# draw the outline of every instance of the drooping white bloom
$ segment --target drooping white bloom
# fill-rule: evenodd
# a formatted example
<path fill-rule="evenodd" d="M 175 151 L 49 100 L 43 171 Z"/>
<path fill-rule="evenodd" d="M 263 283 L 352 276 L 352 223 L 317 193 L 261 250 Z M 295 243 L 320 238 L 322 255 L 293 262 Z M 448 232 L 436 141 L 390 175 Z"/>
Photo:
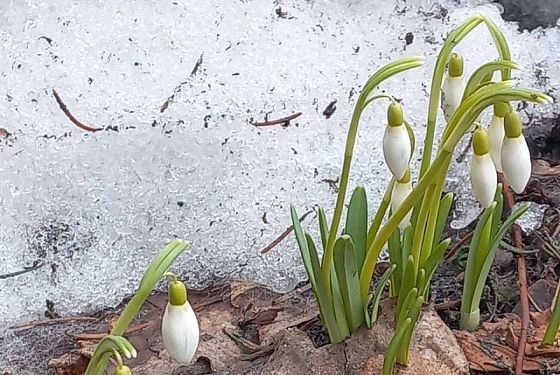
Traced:
<path fill-rule="evenodd" d="M 505 136 L 503 142 L 501 153 L 501 161 L 503 172 L 513 191 L 519 194 L 523 192 L 531 176 L 531 161 L 530 154 L 526 140 L 522 133 L 521 119 L 518 112 L 512 111 L 505 116 L 504 120 Z"/>
<path fill-rule="evenodd" d="M 407 167 L 404 177 L 400 180 L 395 181 L 392 192 L 390 206 L 391 204 L 391 212 L 394 214 L 408 196 L 413 190 L 411 181 L 410 176 L 410 172 Z M 410 209 L 398 225 L 399 229 L 404 230 L 410 223 L 411 214 L 413 213 Z"/>
<path fill-rule="evenodd" d="M 388 121 L 383 138 L 383 153 L 385 161 L 390 171 L 397 180 L 401 179 L 404 175 L 407 169 L 411 157 L 412 149 L 410 137 L 403 119 L 402 108 L 399 103 L 394 102 L 389 106 L 388 113 Z"/>
<path fill-rule="evenodd" d="M 485 130 L 477 126 L 473 136 L 473 156 L 471 160 L 470 171 L 470 179 L 474 197 L 480 204 L 484 208 L 489 207 L 494 200 L 495 193 L 497 186 L 497 179 L 496 170 L 492 159 L 489 153 L 489 138 Z"/>
<path fill-rule="evenodd" d="M 179 281 L 173 281 L 169 287 L 169 301 L 166 307 L 162 321 L 162 334 L 164 345 L 170 357 L 179 362 L 188 363 L 193 359 L 199 342 L 199 330 L 198 321 L 192 308 L 186 298 L 186 289 L 183 283 Z"/>
<path fill-rule="evenodd" d="M 511 110 L 508 102 L 499 102 L 494 105 L 494 112 L 490 123 L 488 127 L 488 134 L 490 146 L 490 153 L 496 170 L 501 173 L 503 172 L 501 164 L 501 155 L 503 140 L 505 135 L 504 126 L 504 116 Z"/>
<path fill-rule="evenodd" d="M 450 59 L 448 66 L 448 71 L 443 80 L 441 91 L 441 107 L 443 111 L 446 122 L 448 122 L 460 104 L 465 90 L 466 84 L 463 74 L 463 58 L 457 53 L 452 53 Z"/>

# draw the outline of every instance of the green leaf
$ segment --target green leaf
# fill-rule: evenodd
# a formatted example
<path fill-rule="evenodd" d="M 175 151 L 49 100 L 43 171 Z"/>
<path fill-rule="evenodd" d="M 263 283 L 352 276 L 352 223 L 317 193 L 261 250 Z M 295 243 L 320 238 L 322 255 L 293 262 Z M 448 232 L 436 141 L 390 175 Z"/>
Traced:
<path fill-rule="evenodd" d="M 326 217 L 325 211 L 321 206 L 318 210 L 318 216 L 320 233 L 323 250 L 326 249 L 329 231 L 328 223 Z"/>
<path fill-rule="evenodd" d="M 511 60 L 511 55 L 507 41 L 503 33 L 502 32 L 491 19 L 483 15 L 480 17 L 482 17 L 495 43 L 499 53 L 502 60 Z M 502 80 L 509 80 L 511 76 L 511 69 L 502 69 Z"/>
<path fill-rule="evenodd" d="M 386 212 L 389 207 L 394 183 L 396 179 L 392 178 L 387 187 L 377 210 L 368 230 L 366 247 L 366 253 L 369 248 L 374 240 L 377 233 L 381 225 Z"/>
<path fill-rule="evenodd" d="M 402 306 L 402 297 L 406 297 L 411 290 L 415 286 L 417 275 L 416 265 L 413 256 L 409 255 L 405 266 L 405 270 L 403 274 L 402 282 L 401 287 L 399 294 L 399 298 L 397 306 L 397 311 L 401 311 Z"/>
<path fill-rule="evenodd" d="M 393 375 L 393 368 L 397 352 L 401 346 L 401 343 L 406 332 L 408 328 L 412 323 L 412 319 L 407 317 L 401 324 L 401 325 L 396 327 L 396 331 L 391 340 L 385 352 L 384 360 L 383 365 L 383 375 Z"/>
<path fill-rule="evenodd" d="M 317 301 L 320 313 L 323 323 L 328 331 L 331 342 L 335 343 L 343 341 L 347 335 L 347 331 L 340 327 L 335 314 L 333 298 L 330 289 L 330 279 L 326 282 L 322 279 L 320 265 L 316 247 L 310 234 L 303 231 L 295 207 L 291 206 L 291 214 L 294 231 L 304 266 L 307 274 L 314 294 Z"/>
<path fill-rule="evenodd" d="M 397 264 L 392 264 L 384 273 L 377 283 L 375 288 L 374 293 L 369 295 L 370 296 L 368 302 L 365 306 L 365 312 L 367 328 L 371 328 L 372 324 L 376 322 L 378 317 L 378 313 L 380 301 L 385 287 L 389 281 L 394 272 L 397 267 Z M 371 307 L 372 311 L 371 317 L 369 314 L 368 308 Z"/>
<path fill-rule="evenodd" d="M 521 205 L 513 212 L 510 215 L 504 222 L 492 240 L 487 251 L 487 254 L 479 274 L 476 275 L 477 282 L 475 286 L 471 303 L 479 304 L 486 281 L 498 247 L 501 241 L 507 232 L 515 222 L 518 219 L 529 209 L 530 203 L 526 202 Z"/>
<path fill-rule="evenodd" d="M 449 216 L 450 209 L 453 201 L 453 193 L 449 192 L 441 198 L 439 208 L 436 225 L 434 236 L 434 241 L 439 241 L 441 237 Z"/>
<path fill-rule="evenodd" d="M 486 208 L 480 218 L 475 228 L 474 234 L 471 240 L 467 264 L 465 271 L 465 276 L 461 308 L 461 311 L 470 311 L 473 300 L 473 294 L 477 285 L 477 281 L 480 271 L 476 266 L 478 264 L 483 264 L 476 258 L 481 256 L 485 257 L 488 254 L 487 249 L 479 249 L 485 226 L 488 225 L 497 202 L 493 202 L 490 207 Z"/>
<path fill-rule="evenodd" d="M 480 87 L 481 84 L 487 84 L 484 81 L 488 75 L 492 76 L 493 73 L 498 70 L 509 69 L 519 69 L 518 65 L 509 60 L 497 60 L 485 64 L 479 67 L 471 76 L 465 88 L 463 96 L 463 100 L 469 96 Z"/>
<path fill-rule="evenodd" d="M 338 334 L 342 339 L 339 341 L 343 341 L 346 337 L 350 336 L 351 331 L 349 327 L 346 315 L 345 307 L 337 277 L 334 267 L 331 271 L 331 279 L 332 301 Z"/>
<path fill-rule="evenodd" d="M 424 300 L 423 296 L 418 296 L 411 307 L 409 311 L 409 315 L 406 320 L 411 319 L 411 324 L 406 325 L 405 334 L 402 336 L 401 343 L 397 352 L 397 362 L 404 366 L 408 366 L 408 358 L 409 348 L 414 328 L 419 317 Z"/>
<path fill-rule="evenodd" d="M 189 243 L 183 240 L 176 239 L 164 247 L 156 256 L 152 261 L 145 272 L 140 282 L 139 288 L 152 290 L 155 284 L 163 277 L 163 273 L 165 273 L 169 267 L 178 256 L 189 247 Z"/>
<path fill-rule="evenodd" d="M 424 295 L 433 275 L 438 264 L 442 258 L 450 243 L 451 239 L 447 238 L 439 243 L 432 252 L 428 260 L 424 263 L 423 268 L 425 270 L 427 277 L 425 286 L 419 285 L 420 290 L 420 294 Z"/>
<path fill-rule="evenodd" d="M 403 262 L 402 256 L 403 252 L 401 247 L 400 230 L 396 229 L 391 235 L 387 243 L 390 263 L 398 266 L 398 271 L 393 274 L 391 289 L 395 292 L 390 295 L 396 295 L 400 289 L 402 280 L 402 271 L 406 265 Z M 409 226 L 407 229 L 411 227 Z"/>
<path fill-rule="evenodd" d="M 350 332 L 354 332 L 365 323 L 365 317 L 363 313 L 364 309 L 360 294 L 358 270 L 354 256 L 353 243 L 352 238 L 348 235 L 343 235 L 336 240 L 334 249 L 333 260 L 338 281 L 338 285 L 341 295 L 345 311 L 346 318 Z"/>
<path fill-rule="evenodd" d="M 318 255 L 315 247 L 311 238 L 308 239 L 301 226 L 297 212 L 294 206 L 292 204 L 290 208 L 291 213 L 292 223 L 300 252 L 309 280 L 313 288 L 316 288 L 317 278 L 320 273 L 320 265 Z M 310 249 L 309 243 L 313 244 Z"/>
<path fill-rule="evenodd" d="M 502 220 L 503 208 L 503 197 L 502 190 L 503 192 L 503 187 L 501 183 L 498 183 L 494 199 L 495 203 L 496 201 L 496 206 L 494 212 L 492 216 L 492 220 L 491 237 L 494 237 L 497 233 L 499 229 Z"/>
<path fill-rule="evenodd" d="M 357 266 L 360 272 L 366 255 L 366 247 L 368 227 L 368 211 L 366 189 L 362 186 L 357 186 L 354 191 L 350 199 L 346 221 L 345 232 L 347 234 L 352 238 L 354 255 Z"/>
<path fill-rule="evenodd" d="M 397 325 L 404 321 L 409 314 L 409 311 L 415 300 L 418 296 L 418 290 L 415 286 L 408 291 L 407 295 L 400 295 L 398 301 L 397 312 L 397 316 L 395 317 Z M 404 298 L 400 297 L 404 296 Z"/>

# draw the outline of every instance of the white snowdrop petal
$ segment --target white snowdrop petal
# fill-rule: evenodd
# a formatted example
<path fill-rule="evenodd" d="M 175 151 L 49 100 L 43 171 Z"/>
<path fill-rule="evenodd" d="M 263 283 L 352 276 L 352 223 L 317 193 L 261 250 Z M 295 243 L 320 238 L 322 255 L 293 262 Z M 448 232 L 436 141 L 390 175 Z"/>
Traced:
<path fill-rule="evenodd" d="M 386 164 L 393 175 L 396 179 L 401 179 L 404 175 L 406 173 L 411 155 L 411 144 L 408 132 L 404 124 L 400 126 L 386 126 L 386 127 L 383 139 L 383 152 Z"/>
<path fill-rule="evenodd" d="M 488 134 L 490 146 L 490 154 L 492 159 L 494 163 L 495 168 L 498 172 L 502 173 L 501 155 L 503 140 L 505 136 L 504 125 L 504 118 L 494 115 L 493 116 L 488 128 Z"/>
<path fill-rule="evenodd" d="M 466 84 L 462 76 L 457 77 L 453 77 L 446 75 L 443 82 L 441 92 L 441 107 L 443 111 L 446 122 L 448 122 L 460 104 L 462 99 Z"/>
<path fill-rule="evenodd" d="M 413 190 L 411 182 L 405 183 L 400 183 L 397 181 L 394 185 L 391 197 L 391 210 L 393 213 L 399 208 L 402 203 Z M 402 231 L 410 224 L 410 220 L 412 212 L 412 210 L 410 210 L 401 221 L 398 226 Z"/>
<path fill-rule="evenodd" d="M 521 134 L 519 137 L 513 138 L 504 137 L 501 155 L 501 161 L 503 172 L 513 191 L 519 194 L 523 192 L 531 176 L 531 164 L 530 153 L 524 136 Z"/>
<path fill-rule="evenodd" d="M 493 202 L 497 185 L 497 176 L 493 161 L 490 154 L 478 155 L 474 154 L 472 158 L 470 168 L 470 178 L 474 197 L 479 202 L 482 207 L 486 208 L 490 206 Z"/>
<path fill-rule="evenodd" d="M 185 363 L 189 363 L 194 356 L 199 342 L 199 328 L 196 316 L 189 303 L 187 302 L 181 306 L 175 306 L 168 303 L 162 321 L 162 334 L 164 345 L 170 357 L 179 362 Z"/>

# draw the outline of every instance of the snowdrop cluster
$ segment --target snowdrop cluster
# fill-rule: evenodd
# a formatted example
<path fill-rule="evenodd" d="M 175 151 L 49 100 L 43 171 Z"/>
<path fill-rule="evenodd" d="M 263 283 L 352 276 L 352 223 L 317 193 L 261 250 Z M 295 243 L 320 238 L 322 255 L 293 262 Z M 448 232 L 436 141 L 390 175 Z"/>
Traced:
<path fill-rule="evenodd" d="M 470 169 L 470 178 L 474 196 L 483 208 L 489 207 L 493 202 L 497 184 L 497 177 L 496 172 L 503 173 L 513 191 L 519 194 L 525 189 L 531 174 L 531 162 L 528 147 L 522 132 L 522 127 L 519 113 L 513 110 L 508 102 L 498 102 L 494 104 L 492 118 L 486 130 L 482 129 L 479 124 L 475 124 L 475 129 L 473 135 L 473 153 Z M 448 71 L 444 78 L 441 90 L 441 108 L 448 123 L 461 103 L 466 86 L 463 76 L 463 59 L 459 53 L 452 53 L 448 65 Z"/>
<path fill-rule="evenodd" d="M 386 127 L 383 139 L 383 152 L 385 161 L 395 180 L 391 196 L 391 209 L 394 213 L 412 191 L 411 175 L 409 167 L 409 163 L 412 153 L 412 142 L 408 131 L 413 131 L 407 128 L 407 125 L 404 120 L 402 105 L 396 101 L 393 100 L 389 106 L 387 113 L 388 123 Z M 411 211 L 409 211 L 399 224 L 399 229 L 403 230 L 410 224 Z"/>

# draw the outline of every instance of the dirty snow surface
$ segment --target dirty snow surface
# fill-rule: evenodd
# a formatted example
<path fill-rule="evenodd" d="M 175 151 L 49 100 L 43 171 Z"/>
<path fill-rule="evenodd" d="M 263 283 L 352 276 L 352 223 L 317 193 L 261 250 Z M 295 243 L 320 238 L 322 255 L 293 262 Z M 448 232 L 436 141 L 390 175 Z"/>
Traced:
<path fill-rule="evenodd" d="M 145 1 L 61 0 L 0 2 L 0 126 L 11 135 L 0 140 L 0 276 L 36 265 L 36 270 L 0 280 L 0 329 L 19 321 L 42 318 L 48 298 L 60 315 L 71 315 L 118 303 L 123 297 L 133 292 L 146 265 L 164 244 L 177 237 L 189 240 L 192 246 L 173 267 L 195 289 L 222 278 L 248 278 L 285 291 L 305 277 L 292 236 L 266 254 L 259 252 L 290 225 L 289 204 L 294 203 L 301 214 L 321 204 L 330 216 L 336 195 L 329 180 L 336 180 L 340 170 L 347 126 L 360 87 L 378 67 L 403 55 L 425 55 L 427 66 L 389 81 L 381 88 L 403 100 L 407 117 L 414 125 L 420 146 L 422 142 L 429 84 L 435 56 L 447 32 L 467 16 L 481 11 L 494 18 L 509 39 L 514 57 L 524 68 L 516 74 L 523 84 L 538 87 L 553 95 L 559 83 L 558 27 L 519 34 L 514 24 L 503 22 L 498 8 L 483 1 L 381 1 L 317 0 Z M 381 136 L 385 120 L 385 103 L 373 105 L 364 113 L 352 173 L 351 187 L 359 182 L 365 184 L 372 204 L 377 206 L 388 178 L 381 153 Z M 480 28 L 460 46 L 470 74 L 479 64 L 497 57 L 486 29 Z M 467 164 L 455 164 L 448 185 L 464 197 L 466 190 Z M 469 222 L 478 212 L 469 197 L 457 202 L 462 214 L 454 218 L 456 227 Z M 104 129 L 93 133 L 80 129 L 69 120 L 53 97 L 53 88 L 76 118 L 88 126 Z M 300 112 L 287 126 L 254 127 L 251 122 L 277 119 Z M 316 233 L 316 219 L 311 215 L 303 224 Z M 322 112 L 335 100 L 336 109 L 329 119 Z"/>

